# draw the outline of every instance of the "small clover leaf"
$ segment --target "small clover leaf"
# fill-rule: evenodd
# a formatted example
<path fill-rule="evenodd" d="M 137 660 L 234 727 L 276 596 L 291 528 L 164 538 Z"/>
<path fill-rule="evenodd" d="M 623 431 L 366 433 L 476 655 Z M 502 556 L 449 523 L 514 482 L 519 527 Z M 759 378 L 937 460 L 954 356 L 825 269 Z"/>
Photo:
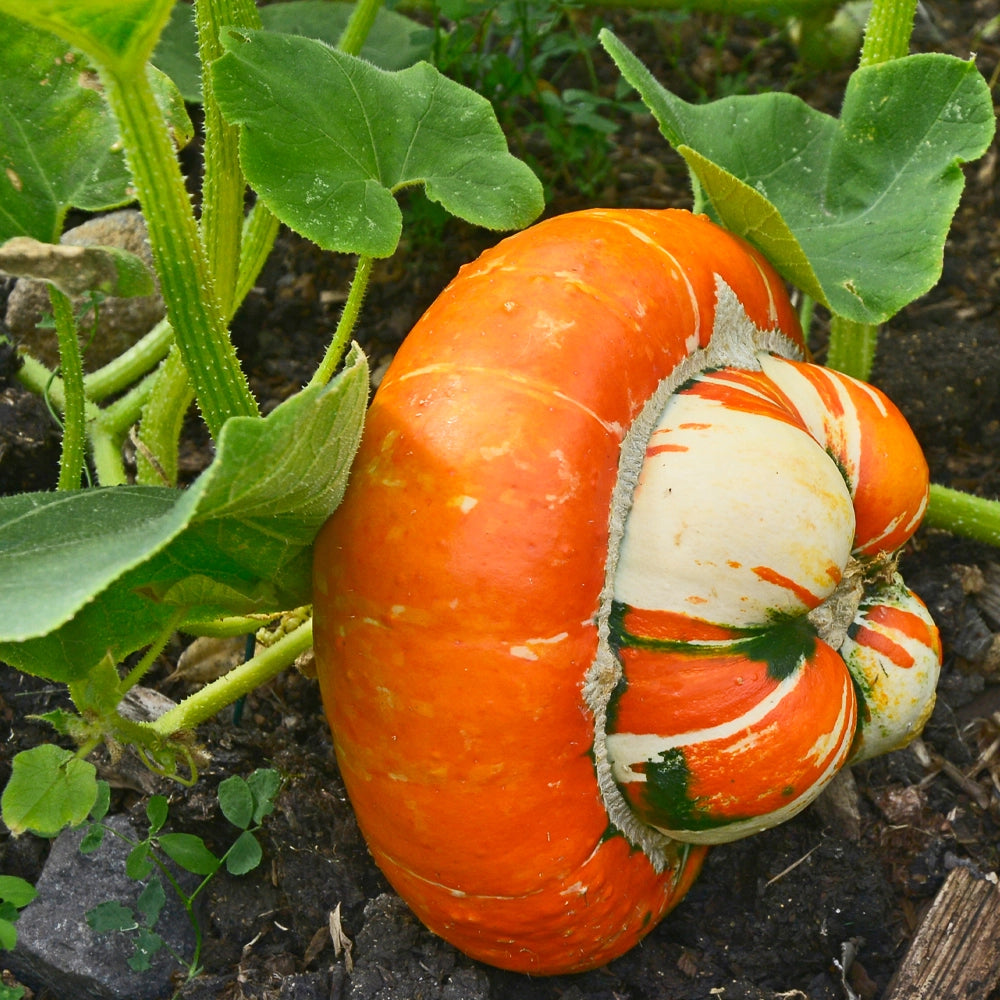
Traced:
<path fill-rule="evenodd" d="M 0 799 L 3 820 L 15 836 L 30 830 L 41 836 L 54 836 L 66 826 L 75 826 L 85 821 L 97 799 L 98 791 L 95 766 L 68 751 L 52 744 L 42 744 L 16 755 L 13 761 L 11 776 Z"/>
<path fill-rule="evenodd" d="M 246 830 L 254 819 L 254 797 L 248 784 L 244 779 L 238 776 L 231 776 L 220 783 L 217 794 L 220 807 L 223 814 L 230 823 L 242 830 Z"/>
<path fill-rule="evenodd" d="M 210 875 L 217 870 L 221 862 L 206 846 L 201 838 L 193 834 L 181 833 L 169 833 L 157 837 L 157 844 L 168 857 L 185 870 L 200 875 Z"/>
<path fill-rule="evenodd" d="M 245 829 L 226 853 L 225 860 L 227 871 L 231 874 L 237 876 L 245 874 L 257 867 L 260 863 L 263 856 L 261 847 L 254 834 Z"/>

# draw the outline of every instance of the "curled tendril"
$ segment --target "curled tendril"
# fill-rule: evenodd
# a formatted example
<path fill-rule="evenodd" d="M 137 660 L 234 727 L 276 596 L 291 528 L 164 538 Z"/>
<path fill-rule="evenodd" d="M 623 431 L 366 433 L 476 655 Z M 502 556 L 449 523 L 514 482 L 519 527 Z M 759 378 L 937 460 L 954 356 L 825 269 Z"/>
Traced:
<path fill-rule="evenodd" d="M 172 748 L 160 747 L 151 750 L 144 747 L 136 747 L 137 753 L 144 764 L 151 772 L 174 781 L 187 788 L 196 785 L 199 775 L 197 755 L 189 746 L 179 744 Z M 186 776 L 178 772 L 178 757 L 182 758 L 188 772 Z M 160 759 L 160 753 L 166 760 Z"/>

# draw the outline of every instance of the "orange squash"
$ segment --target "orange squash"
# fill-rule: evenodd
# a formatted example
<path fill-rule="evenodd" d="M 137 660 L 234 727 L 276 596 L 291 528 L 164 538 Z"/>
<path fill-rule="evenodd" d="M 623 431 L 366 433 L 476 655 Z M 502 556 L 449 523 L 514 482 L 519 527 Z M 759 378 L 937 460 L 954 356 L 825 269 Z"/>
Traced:
<path fill-rule="evenodd" d="M 377 391 L 344 501 L 317 540 L 314 582 L 316 659 L 340 768 L 364 835 L 378 865 L 427 926 L 478 960 L 543 975 L 597 967 L 631 948 L 680 900 L 699 870 L 706 847 L 778 823 L 807 805 L 847 761 L 912 737 L 930 711 L 939 655 L 936 632 L 925 609 L 894 575 L 891 554 L 914 532 L 927 500 L 927 466 L 902 416 L 876 389 L 805 363 L 799 324 L 779 278 L 759 253 L 706 219 L 680 211 L 597 210 L 556 217 L 508 239 L 463 269 L 410 333 Z"/>

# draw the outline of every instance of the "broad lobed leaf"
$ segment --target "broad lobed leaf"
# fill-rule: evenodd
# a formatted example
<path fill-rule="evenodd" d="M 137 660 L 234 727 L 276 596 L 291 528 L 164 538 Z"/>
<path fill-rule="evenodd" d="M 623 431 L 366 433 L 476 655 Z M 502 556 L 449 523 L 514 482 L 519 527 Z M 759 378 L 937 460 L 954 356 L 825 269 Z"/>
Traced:
<path fill-rule="evenodd" d="M 30 830 L 42 836 L 53 836 L 66 826 L 74 826 L 83 822 L 97 799 L 98 790 L 95 765 L 75 757 L 71 751 L 46 743 L 17 754 L 14 759 L 10 778 L 0 799 L 3 821 L 15 836 Z"/>
<path fill-rule="evenodd" d="M 359 349 L 352 349 L 342 373 L 328 385 L 307 389 L 286 401 L 265 418 L 237 418 L 224 425 L 214 463 L 185 492 L 148 486 L 0 497 L 0 658 L 20 669 L 65 683 L 86 676 L 109 650 L 115 660 L 149 642 L 173 620 L 292 607 L 308 602 L 312 538 L 339 503 L 360 435 L 367 399 L 367 364 Z"/>
<path fill-rule="evenodd" d="M 515 229 L 530 223 L 543 210 L 542 186 L 528 166 L 508 153 L 506 141 L 488 100 L 447 79 L 425 62 L 397 72 L 387 72 L 308 38 L 228 28 L 221 37 L 227 53 L 213 65 L 215 93 L 226 119 L 241 126 L 241 162 L 250 183 L 277 217 L 325 249 L 384 257 L 394 252 L 401 232 L 401 212 L 394 195 L 406 186 L 423 185 L 428 196 L 455 215 L 491 229 Z M 303 92 L 302 79 L 312 81 L 310 90 Z"/>
<path fill-rule="evenodd" d="M 169 15 L 174 0 L 30 0 L 0 0 L 0 10 L 18 17 L 44 31 L 52 32 L 101 63 L 119 73 L 141 72 Z"/>
<path fill-rule="evenodd" d="M 5 49 L 0 64 L 0 135 L 4 136 L 0 156 L 0 244 L 15 236 L 30 236 L 50 244 L 58 241 L 66 211 L 72 206 L 93 210 L 123 205 L 132 197 L 128 192 L 129 176 L 121 149 L 116 147 L 118 132 L 102 97 L 84 71 L 81 58 L 72 52 L 62 39 L 0 12 L 0 35 Z"/>
<path fill-rule="evenodd" d="M 632 84 L 655 116 L 665 137 L 682 154 L 718 221 L 760 247 L 785 277 L 847 319 L 880 324 L 935 284 L 941 272 L 944 242 L 964 184 L 960 165 L 983 155 L 993 136 L 995 123 L 988 86 L 973 64 L 944 54 L 916 55 L 860 69 L 851 75 L 839 120 L 815 110 L 791 94 L 777 93 L 725 98 L 705 105 L 691 105 L 667 91 L 618 39 L 605 30 L 600 38 L 628 82 Z"/>
<path fill-rule="evenodd" d="M 335 46 L 347 24 L 354 4 L 340 0 L 291 0 L 285 2 L 272 3 L 258 10 L 264 30 L 304 36 Z M 394 11 L 380 8 L 360 54 L 363 58 L 382 69 L 398 71 L 430 55 L 432 31 Z M 200 68 L 192 5 L 178 3 L 174 7 L 152 58 L 154 64 L 174 79 L 185 99 L 193 103 L 201 102 Z"/>

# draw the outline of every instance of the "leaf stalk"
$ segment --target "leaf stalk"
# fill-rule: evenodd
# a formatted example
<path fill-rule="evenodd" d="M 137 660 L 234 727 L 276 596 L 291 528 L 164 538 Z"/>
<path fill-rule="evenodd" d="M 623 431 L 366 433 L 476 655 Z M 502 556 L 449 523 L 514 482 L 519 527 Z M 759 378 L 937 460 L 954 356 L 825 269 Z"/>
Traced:
<path fill-rule="evenodd" d="M 310 386 L 325 384 L 329 382 L 343 357 L 347 344 L 356 324 L 369 283 L 375 258 L 363 255 L 358 258 L 348 295 L 334 334 L 321 362 L 309 383 Z"/>
<path fill-rule="evenodd" d="M 57 489 L 62 490 L 79 489 L 84 468 L 86 404 L 81 352 L 78 337 L 78 330 L 71 300 L 51 283 L 48 288 L 59 347 L 62 378 L 62 399 L 60 407 L 62 411 L 63 435 Z"/>
<path fill-rule="evenodd" d="M 909 44 L 913 28 L 917 4 L 917 0 L 873 0 L 865 31 L 859 66 L 864 67 L 904 57 L 909 53 Z"/>
<path fill-rule="evenodd" d="M 943 529 L 955 534 L 1000 548 L 1000 501 L 983 498 L 937 484 L 932 484 L 930 488 L 930 500 L 924 524 L 929 527 Z"/>
<path fill-rule="evenodd" d="M 152 250 L 168 314 L 186 368 L 192 380 L 203 415 L 212 437 L 217 437 L 225 421 L 233 415 L 258 416 L 258 409 L 237 359 L 218 302 L 190 202 L 168 132 L 145 74 L 121 79 L 113 70 L 104 72 L 107 100 L 118 122 L 147 225 Z"/>
<path fill-rule="evenodd" d="M 147 726 L 163 737 L 191 730 L 246 694 L 275 677 L 293 663 L 297 657 L 308 650 L 312 643 L 312 618 L 229 672 L 188 697 Z"/>

